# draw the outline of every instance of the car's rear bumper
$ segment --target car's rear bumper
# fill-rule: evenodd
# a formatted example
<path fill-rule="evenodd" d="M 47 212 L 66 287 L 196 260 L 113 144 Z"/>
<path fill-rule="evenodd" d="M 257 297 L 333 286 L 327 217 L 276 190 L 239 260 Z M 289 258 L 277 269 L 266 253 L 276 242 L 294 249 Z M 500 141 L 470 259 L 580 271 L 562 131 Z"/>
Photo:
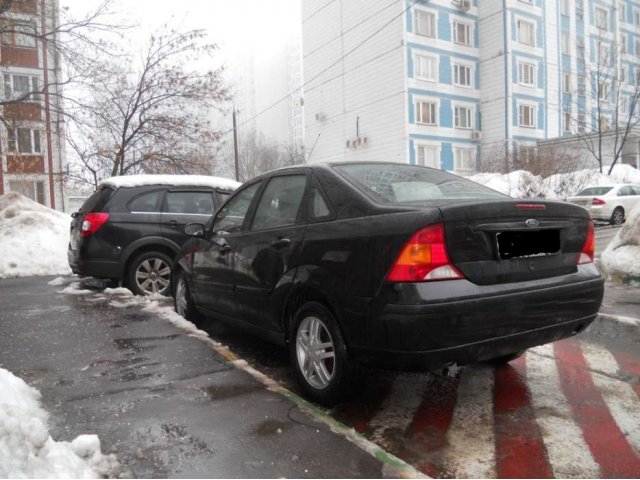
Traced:
<path fill-rule="evenodd" d="M 98 278 L 104 278 L 122 280 L 122 266 L 119 261 L 99 260 L 88 260 L 79 255 L 77 251 L 68 250 L 68 263 L 73 273 L 82 276 L 90 276 Z"/>
<path fill-rule="evenodd" d="M 453 362 L 462 364 L 486 360 L 571 336 L 585 329 L 597 316 L 604 290 L 604 280 L 598 276 L 587 280 L 525 290 L 500 292 L 500 286 L 484 290 L 485 294 L 471 298 L 457 297 L 455 289 L 465 290 L 464 286 L 450 286 L 450 298 L 424 298 L 420 304 L 415 297 L 427 296 L 425 286 L 402 286 L 390 289 L 393 296 L 378 312 L 368 312 L 368 318 L 359 323 L 363 328 L 363 335 L 348 335 L 352 354 L 363 361 L 392 367 L 431 370 Z M 413 298 L 414 304 L 406 304 L 407 297 Z M 442 283 L 435 289 L 447 289 Z"/>

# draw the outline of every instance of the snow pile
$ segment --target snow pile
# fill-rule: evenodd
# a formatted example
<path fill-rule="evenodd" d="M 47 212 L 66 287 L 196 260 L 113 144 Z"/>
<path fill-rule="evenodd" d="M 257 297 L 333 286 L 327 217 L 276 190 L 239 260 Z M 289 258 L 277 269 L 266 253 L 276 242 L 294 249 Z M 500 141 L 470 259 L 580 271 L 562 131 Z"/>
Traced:
<path fill-rule="evenodd" d="M 564 199 L 575 194 L 587 186 L 609 185 L 619 183 L 627 183 L 640 184 L 640 170 L 628 165 L 616 165 L 613 170 L 611 176 L 599 173 L 598 169 L 586 169 L 573 172 L 558 174 L 543 178 L 521 170 L 506 174 L 494 173 L 483 173 L 467 177 L 471 180 L 515 198 L 539 198 Z"/>
<path fill-rule="evenodd" d="M 110 186 L 115 188 L 151 185 L 193 186 L 202 186 L 227 190 L 235 190 L 242 184 L 228 178 L 200 175 L 164 175 L 144 174 L 142 175 L 133 175 L 112 177 L 102 181 L 99 186 Z"/>
<path fill-rule="evenodd" d="M 624 225 L 617 234 L 611 241 L 601 256 L 601 269 L 604 275 L 614 280 L 619 280 L 640 283 L 640 205 L 637 205 L 629 214 Z"/>
<path fill-rule="evenodd" d="M 114 455 L 103 455 L 100 450 L 100 439 L 95 435 L 81 435 L 71 442 L 57 442 L 52 439 L 46 427 L 48 415 L 39 405 L 40 393 L 10 372 L 0 368 L 0 478 L 97 478 L 114 475 L 119 466 Z"/>
<path fill-rule="evenodd" d="M 67 274 L 71 273 L 67 260 L 67 250 L 69 235 L 70 217 L 37 203 L 18 193 L 13 192 L 8 194 L 0 196 L 0 251 L 4 252 L 0 257 L 0 278 L 40 275 Z"/>

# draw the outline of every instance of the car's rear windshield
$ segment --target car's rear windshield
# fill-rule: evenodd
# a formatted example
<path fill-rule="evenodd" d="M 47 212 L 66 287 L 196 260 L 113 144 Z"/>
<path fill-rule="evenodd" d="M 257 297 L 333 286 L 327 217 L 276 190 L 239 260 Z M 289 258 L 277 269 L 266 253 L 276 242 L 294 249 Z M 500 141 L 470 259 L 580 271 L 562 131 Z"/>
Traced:
<path fill-rule="evenodd" d="M 604 195 L 611 191 L 613 187 L 609 186 L 604 186 L 602 187 L 592 187 L 586 188 L 581 191 L 576 195 L 578 196 L 593 196 Z"/>
<path fill-rule="evenodd" d="M 335 170 L 352 182 L 355 186 L 378 202 L 387 203 L 410 203 L 434 200 L 463 199 L 501 199 L 509 198 L 498 192 L 476 183 L 446 172 L 430 168 L 398 164 L 347 164 L 334 166 Z"/>
<path fill-rule="evenodd" d="M 111 188 L 106 186 L 100 186 L 84 203 L 81 208 L 80 211 L 84 213 L 93 212 L 100 212 L 105 206 L 108 201 L 112 196 L 115 191 Z"/>

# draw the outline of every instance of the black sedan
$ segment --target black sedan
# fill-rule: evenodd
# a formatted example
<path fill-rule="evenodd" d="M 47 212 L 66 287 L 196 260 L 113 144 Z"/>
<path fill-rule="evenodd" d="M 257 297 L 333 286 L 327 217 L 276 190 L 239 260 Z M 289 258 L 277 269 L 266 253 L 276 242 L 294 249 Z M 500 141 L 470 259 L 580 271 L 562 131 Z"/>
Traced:
<path fill-rule="evenodd" d="M 207 225 L 191 224 L 184 229 L 193 238 L 184 245 L 172 271 L 176 311 L 189 319 L 214 318 L 232 323 L 289 348 L 298 378 L 309 397 L 326 404 L 337 401 L 355 384 L 357 365 L 375 364 L 402 369 L 434 370 L 453 363 L 462 364 L 481 361 L 509 362 L 528 348 L 578 334 L 595 319 L 603 296 L 603 281 L 594 264 L 594 228 L 586 210 L 566 203 L 516 200 L 449 173 L 428 168 L 388 163 L 342 163 L 298 166 L 277 170 L 253 179 L 239 188 Z"/>

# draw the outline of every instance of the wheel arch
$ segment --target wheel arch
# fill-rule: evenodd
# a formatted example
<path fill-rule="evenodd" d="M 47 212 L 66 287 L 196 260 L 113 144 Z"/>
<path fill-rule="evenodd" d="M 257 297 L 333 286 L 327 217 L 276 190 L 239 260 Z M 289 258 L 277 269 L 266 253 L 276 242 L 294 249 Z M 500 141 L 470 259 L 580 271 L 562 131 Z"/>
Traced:
<path fill-rule="evenodd" d="M 123 253 L 121 264 L 121 272 L 122 278 L 125 278 L 129 267 L 133 259 L 134 259 L 141 254 L 152 251 L 158 251 L 167 255 L 173 260 L 178 252 L 180 248 L 178 244 L 168 239 L 161 237 L 147 237 L 134 242 L 127 247 Z"/>

